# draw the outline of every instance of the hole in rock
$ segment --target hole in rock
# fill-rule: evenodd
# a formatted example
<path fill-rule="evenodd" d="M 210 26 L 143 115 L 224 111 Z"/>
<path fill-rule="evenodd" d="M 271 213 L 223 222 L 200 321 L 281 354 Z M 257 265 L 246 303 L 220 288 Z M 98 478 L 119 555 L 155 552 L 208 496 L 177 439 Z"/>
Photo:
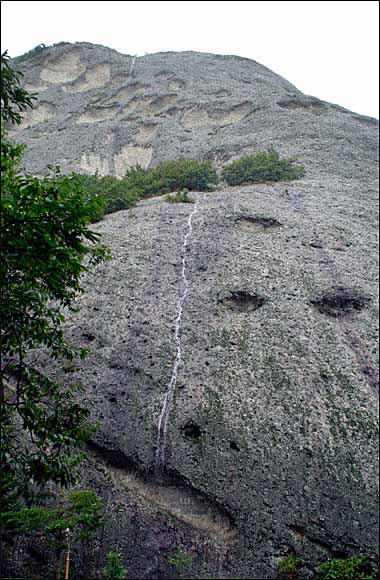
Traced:
<path fill-rule="evenodd" d="M 235 441 L 230 441 L 230 449 L 234 451 L 240 451 L 240 449 L 236 443 Z"/>
<path fill-rule="evenodd" d="M 229 308 L 234 311 L 239 313 L 246 312 L 252 312 L 263 306 L 266 301 L 266 299 L 261 296 L 257 294 L 242 290 L 243 291 L 232 291 L 228 293 L 225 297 L 220 300 L 223 303 Z"/>
<path fill-rule="evenodd" d="M 334 290 L 310 301 L 313 306 L 323 314 L 333 317 L 341 317 L 356 311 L 360 311 L 368 305 L 369 299 L 364 296 L 359 294 L 355 291 L 344 288 L 338 288 Z"/>
<path fill-rule="evenodd" d="M 280 222 L 274 218 L 262 216 L 242 215 L 236 219 L 238 226 L 244 229 L 248 229 L 259 232 L 265 232 L 269 231 L 273 228 L 276 228 L 282 226 Z"/>
<path fill-rule="evenodd" d="M 46 564 L 48 561 L 48 557 L 47 559 L 46 555 L 41 552 L 36 548 L 34 546 L 30 546 L 26 548 L 27 553 L 36 561 L 42 564 Z"/>
<path fill-rule="evenodd" d="M 83 339 L 89 342 L 90 342 L 94 341 L 96 337 L 94 335 L 87 333 L 83 333 L 82 336 Z"/>
<path fill-rule="evenodd" d="M 114 449 L 107 448 L 100 444 L 90 440 L 85 443 L 89 451 L 93 452 L 101 457 L 114 467 L 126 469 L 134 473 L 137 470 L 138 466 L 135 460 L 125 454 L 122 450 L 118 448 Z"/>
<path fill-rule="evenodd" d="M 181 430 L 184 436 L 191 439 L 195 440 L 199 439 L 202 435 L 202 431 L 199 426 L 195 423 L 191 421 L 184 425 Z"/>
<path fill-rule="evenodd" d="M 321 101 L 316 98 L 305 96 L 307 97 L 291 97 L 279 100 L 277 103 L 281 108 L 290 110 L 297 109 L 302 109 L 311 113 L 320 114 L 328 109 L 328 105 Z"/>
<path fill-rule="evenodd" d="M 315 249 L 322 249 L 323 247 L 323 245 L 319 242 L 311 242 L 310 241 L 309 246 Z"/>

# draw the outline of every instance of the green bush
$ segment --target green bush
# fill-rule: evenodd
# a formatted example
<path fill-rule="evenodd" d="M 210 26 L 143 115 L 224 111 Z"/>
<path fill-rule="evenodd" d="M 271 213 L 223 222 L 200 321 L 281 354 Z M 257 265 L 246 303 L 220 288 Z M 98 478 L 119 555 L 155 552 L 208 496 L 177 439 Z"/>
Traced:
<path fill-rule="evenodd" d="M 127 571 L 122 564 L 122 554 L 114 552 L 109 552 L 106 556 L 107 563 L 106 564 L 102 571 L 102 577 L 106 580 L 125 580 L 127 577 Z"/>
<path fill-rule="evenodd" d="M 92 221 L 100 220 L 106 214 L 121 210 L 128 209 L 134 206 L 139 198 L 138 192 L 128 189 L 124 181 L 113 176 L 85 175 L 75 174 L 75 179 L 82 190 L 85 190 L 89 198 L 99 200 L 99 205 L 98 210 Z"/>
<path fill-rule="evenodd" d="M 120 179 L 113 176 L 85 175 L 77 174 L 73 175 L 78 184 L 91 199 L 97 200 L 98 210 L 93 221 L 100 220 L 104 215 L 133 207 L 139 199 L 181 190 L 207 190 L 217 183 L 218 177 L 210 161 L 182 160 L 164 162 L 149 171 L 138 165 L 128 169 L 124 177 Z M 188 203 L 192 202 L 183 196 L 183 199 L 177 198 L 169 201 Z"/>
<path fill-rule="evenodd" d="M 288 556 L 280 561 L 278 565 L 278 570 L 281 575 L 289 580 L 296 580 L 298 577 L 300 568 L 302 564 L 303 560 L 295 556 Z"/>
<path fill-rule="evenodd" d="M 301 165 L 294 165 L 296 159 L 281 159 L 277 151 L 271 148 L 266 151 L 258 152 L 254 154 L 245 156 L 224 166 L 222 172 L 222 179 L 230 185 L 238 185 L 246 183 L 251 183 L 273 181 L 289 181 L 301 178 L 304 174 L 304 167 Z"/>
<path fill-rule="evenodd" d="M 175 568 L 178 573 L 192 564 L 193 559 L 192 555 L 186 552 L 182 547 L 178 547 L 172 555 L 168 557 L 168 563 Z"/>
<path fill-rule="evenodd" d="M 320 565 L 319 568 L 321 572 L 318 577 L 322 580 L 376 580 L 379 576 L 379 571 L 374 570 L 369 561 L 368 557 L 364 556 L 353 556 L 349 558 L 332 559 Z"/>
<path fill-rule="evenodd" d="M 218 182 L 218 176 L 210 161 L 200 161 L 185 159 L 163 162 L 153 169 L 145 170 L 140 166 L 129 169 L 122 180 L 129 191 L 136 191 L 142 197 L 171 192 L 186 188 L 190 190 L 207 191 L 210 186 Z"/>
<path fill-rule="evenodd" d="M 170 203 L 194 203 L 194 200 L 189 197 L 187 188 L 186 189 L 178 191 L 175 195 L 169 195 L 166 197 L 166 201 Z"/>

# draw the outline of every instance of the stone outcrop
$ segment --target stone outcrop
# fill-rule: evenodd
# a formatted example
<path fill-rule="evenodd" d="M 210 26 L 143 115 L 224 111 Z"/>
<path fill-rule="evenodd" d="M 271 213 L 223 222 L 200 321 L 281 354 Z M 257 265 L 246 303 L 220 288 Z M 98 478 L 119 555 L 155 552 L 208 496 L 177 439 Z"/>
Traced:
<path fill-rule="evenodd" d="M 123 175 L 127 168 L 137 163 L 149 168 L 166 159 L 189 158 L 210 159 L 219 165 L 242 154 L 274 146 L 284 155 L 302 155 L 303 160 L 314 166 L 317 173 L 323 169 L 347 177 L 355 174 L 355 166 L 370 155 L 376 160 L 376 148 L 370 143 L 376 126 L 376 120 L 355 114 L 340 107 L 304 95 L 286 80 L 254 61 L 238 57 L 189 52 L 175 53 L 161 53 L 135 58 L 104 47 L 85 43 L 61 43 L 17 62 L 17 66 L 25 75 L 25 87 L 38 95 L 37 108 L 26 116 L 24 123 L 17 131 L 16 138 L 28 145 L 25 161 L 28 169 L 39 175 L 45 174 L 47 164 L 59 163 L 64 172 L 77 171 L 91 174 L 97 169 L 102 174 Z M 339 162 L 330 153 L 330 148 L 339 143 Z M 94 161 L 90 164 L 82 159 L 84 154 Z"/>
<path fill-rule="evenodd" d="M 166 470 L 154 470 L 158 422 L 176 356 L 175 325 L 183 284 L 183 249 L 193 204 L 169 204 L 162 197 L 142 202 L 133 209 L 110 215 L 94 227 L 111 249 L 113 258 L 85 280 L 86 293 L 77 301 L 81 312 L 68 321 L 67 334 L 77 343 L 91 348 L 89 359 L 67 369 L 66 379 L 84 384 L 84 399 L 101 425 L 91 445 L 82 485 L 92 485 L 104 496 L 112 521 L 100 543 L 97 558 L 87 559 L 95 569 L 107 550 L 123 551 L 131 578 L 167 578 L 174 575 L 167 558 L 180 546 L 193 557 L 184 577 L 273 579 L 280 559 L 293 552 L 304 559 L 303 577 L 308 578 L 313 565 L 328 558 L 362 552 L 374 558 L 377 552 L 378 498 L 377 249 L 377 122 L 303 94 L 285 80 L 248 59 L 191 53 L 166 53 L 137 58 L 130 77 L 132 58 L 102 47 L 61 44 L 22 63 L 27 84 L 39 87 L 40 109 L 16 136 L 28 144 L 27 167 L 40 175 L 48 162 L 60 163 L 65 170 L 121 174 L 128 165 L 140 162 L 146 166 L 182 156 L 220 162 L 273 145 L 284 155 L 296 155 L 306 168 L 305 178 L 296 182 L 225 188 L 213 193 L 191 193 L 198 203 L 186 249 L 186 276 L 189 286 L 181 321 L 182 353 L 168 427 Z"/>

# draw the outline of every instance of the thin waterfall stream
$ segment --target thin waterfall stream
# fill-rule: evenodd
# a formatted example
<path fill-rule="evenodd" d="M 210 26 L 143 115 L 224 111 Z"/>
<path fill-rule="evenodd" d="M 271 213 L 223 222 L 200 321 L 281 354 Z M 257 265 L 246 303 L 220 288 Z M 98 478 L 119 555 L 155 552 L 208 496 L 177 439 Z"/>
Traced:
<path fill-rule="evenodd" d="M 136 55 L 134 55 L 132 59 L 132 60 L 130 68 L 128 80 L 127 82 L 129 82 L 129 81 L 132 77 L 133 70 L 136 58 Z"/>
<path fill-rule="evenodd" d="M 184 235 L 182 249 L 182 282 L 183 290 L 177 305 L 177 316 L 175 322 L 175 331 L 176 353 L 170 379 L 164 399 L 162 409 L 159 417 L 158 426 L 157 442 L 155 458 L 155 466 L 157 471 L 164 468 L 166 460 L 167 435 L 171 409 L 177 380 L 178 370 L 182 357 L 182 343 L 181 339 L 182 317 L 185 303 L 189 290 L 189 284 L 186 273 L 187 268 L 186 255 L 188 242 L 192 234 L 192 221 L 198 210 L 198 200 L 197 198 L 193 210 L 189 216 L 187 231 Z"/>

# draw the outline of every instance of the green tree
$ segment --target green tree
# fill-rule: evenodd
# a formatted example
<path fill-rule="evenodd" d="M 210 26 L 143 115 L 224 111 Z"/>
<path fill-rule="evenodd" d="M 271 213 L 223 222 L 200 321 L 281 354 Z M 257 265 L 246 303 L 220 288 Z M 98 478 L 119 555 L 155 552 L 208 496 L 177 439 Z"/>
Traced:
<path fill-rule="evenodd" d="M 39 358 L 43 351 L 45 358 L 59 360 L 86 355 L 83 350 L 73 348 L 66 342 L 63 331 L 64 312 L 74 308 L 75 297 L 81 292 L 80 278 L 82 273 L 106 257 L 106 251 L 88 225 L 100 202 L 97 198 L 91 198 L 80 188 L 74 177 L 63 176 L 56 170 L 49 178 L 39 179 L 22 173 L 20 169 L 23 147 L 10 141 L 3 125 L 1 148 L 2 189 L 0 247 L 0 305 L 1 337 L 0 406 L 2 430 L 0 488 L 0 513 L 31 505 L 48 481 L 67 487 L 76 481 L 78 465 L 82 457 L 83 444 L 94 429 L 89 422 L 89 410 L 78 403 L 78 386 L 58 383 L 44 371 Z M 32 106 L 32 98 L 21 86 L 21 74 L 12 70 L 7 53 L 1 57 L 1 85 L 2 123 L 20 124 L 21 113 Z"/>
<path fill-rule="evenodd" d="M 102 500 L 93 491 L 83 490 L 78 490 L 72 492 L 56 501 L 54 506 L 36 506 L 15 511 L 3 512 L 3 521 L 9 534 L 26 535 L 38 531 L 44 536 L 55 554 L 56 562 L 55 566 L 57 579 L 61 578 L 64 552 L 67 548 L 68 539 L 72 546 L 79 541 L 86 541 L 101 527 L 105 524 Z"/>

